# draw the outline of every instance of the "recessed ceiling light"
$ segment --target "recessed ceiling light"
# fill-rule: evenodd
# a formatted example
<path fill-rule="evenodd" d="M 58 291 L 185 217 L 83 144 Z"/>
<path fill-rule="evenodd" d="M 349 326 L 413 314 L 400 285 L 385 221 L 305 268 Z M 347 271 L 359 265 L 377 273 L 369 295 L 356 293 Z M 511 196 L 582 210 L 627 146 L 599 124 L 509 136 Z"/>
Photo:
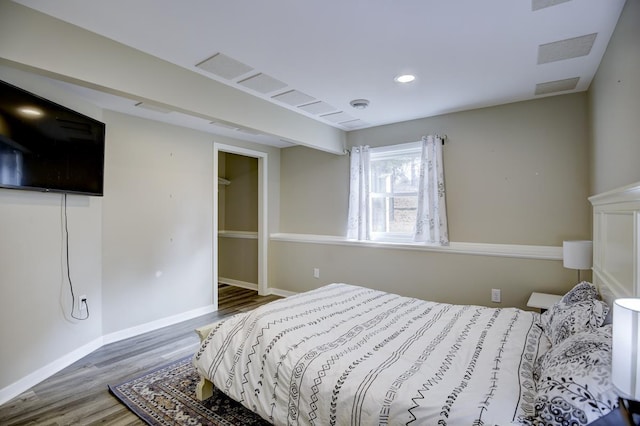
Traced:
<path fill-rule="evenodd" d="M 21 115 L 29 117 L 39 117 L 43 115 L 43 111 L 38 108 L 34 107 L 22 107 L 17 110 L 19 111 Z"/>
<path fill-rule="evenodd" d="M 403 74 L 405 75 L 400 75 L 395 77 L 394 79 L 396 82 L 403 83 L 407 83 L 411 82 L 415 80 L 415 76 L 410 74 Z"/>

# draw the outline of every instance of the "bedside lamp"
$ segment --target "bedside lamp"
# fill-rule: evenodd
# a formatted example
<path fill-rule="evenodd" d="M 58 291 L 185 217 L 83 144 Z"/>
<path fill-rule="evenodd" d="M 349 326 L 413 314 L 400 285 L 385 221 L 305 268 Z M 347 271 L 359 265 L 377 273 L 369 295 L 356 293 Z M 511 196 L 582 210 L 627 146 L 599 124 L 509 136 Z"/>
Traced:
<path fill-rule="evenodd" d="M 640 298 L 624 298 L 615 300 L 613 306 L 612 366 L 612 382 L 621 397 L 632 402 L 640 400 L 640 302 Z M 627 404 L 621 399 L 620 404 L 629 414 L 631 408 L 634 404 Z"/>
<path fill-rule="evenodd" d="M 563 265 L 565 268 L 578 270 L 578 282 L 580 282 L 580 270 L 584 270 L 591 269 L 592 265 L 592 241 L 584 240 L 578 241 L 563 241 Z"/>

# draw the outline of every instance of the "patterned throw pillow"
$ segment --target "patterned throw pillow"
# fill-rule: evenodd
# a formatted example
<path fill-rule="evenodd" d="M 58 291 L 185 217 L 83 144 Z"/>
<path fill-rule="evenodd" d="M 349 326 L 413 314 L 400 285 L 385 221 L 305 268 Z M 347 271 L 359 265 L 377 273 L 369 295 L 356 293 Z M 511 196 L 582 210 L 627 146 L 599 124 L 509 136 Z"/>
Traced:
<path fill-rule="evenodd" d="M 554 305 L 547 311 L 541 315 L 541 324 L 544 331 L 552 344 L 556 344 L 576 333 L 587 330 L 594 330 L 604 324 L 609 309 L 608 305 L 600 300 L 597 290 L 594 285 L 585 281 L 578 284 L 566 294 L 562 298 L 559 302 Z"/>
<path fill-rule="evenodd" d="M 569 306 L 560 306 L 553 314 L 552 320 L 549 328 L 547 334 L 553 346 L 554 345 L 575 334 L 584 331 L 594 330 L 603 325 L 607 314 L 610 308 L 604 302 L 596 300 L 577 302 Z"/>
<path fill-rule="evenodd" d="M 576 303 L 589 300 L 601 300 L 600 296 L 596 287 L 596 286 L 586 281 L 582 281 L 582 282 L 573 287 L 570 291 L 565 294 L 560 301 L 566 305 L 570 305 Z"/>
<path fill-rule="evenodd" d="M 534 404 L 536 411 L 536 417 L 525 419 L 525 424 L 536 425 L 585 425 L 606 414 L 617 407 L 617 397 L 610 379 L 611 363 L 611 325 L 607 325 L 594 331 L 587 331 L 574 334 L 550 349 L 543 357 L 540 364 L 540 376 L 537 382 L 537 392 Z"/>

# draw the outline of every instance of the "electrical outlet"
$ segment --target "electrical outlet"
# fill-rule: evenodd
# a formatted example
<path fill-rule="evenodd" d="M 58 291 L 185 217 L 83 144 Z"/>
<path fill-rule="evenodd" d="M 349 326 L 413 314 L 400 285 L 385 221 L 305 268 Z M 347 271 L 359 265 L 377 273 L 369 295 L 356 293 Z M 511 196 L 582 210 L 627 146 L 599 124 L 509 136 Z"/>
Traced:
<path fill-rule="evenodd" d="M 501 289 L 492 289 L 491 292 L 491 301 L 495 303 L 500 303 L 501 301 Z"/>
<path fill-rule="evenodd" d="M 82 312 L 86 311 L 87 307 L 87 296 L 85 295 L 81 295 L 79 298 L 79 300 L 78 304 L 79 304 L 78 309 L 81 313 Z"/>
<path fill-rule="evenodd" d="M 317 279 L 320 277 L 320 269 L 318 268 L 314 268 L 313 271 L 313 277 Z"/>

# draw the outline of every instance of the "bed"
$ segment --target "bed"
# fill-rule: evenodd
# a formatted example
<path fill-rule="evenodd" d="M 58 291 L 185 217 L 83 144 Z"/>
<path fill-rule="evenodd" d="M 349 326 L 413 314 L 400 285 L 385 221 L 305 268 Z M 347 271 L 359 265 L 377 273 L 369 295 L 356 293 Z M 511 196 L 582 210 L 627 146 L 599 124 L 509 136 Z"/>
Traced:
<path fill-rule="evenodd" d="M 614 298 L 638 295 L 638 242 L 640 202 L 640 184 L 590 198 L 594 211 L 594 284 L 581 282 L 544 314 L 516 309 L 434 303 L 342 283 L 337 283 L 277 301 L 199 329 L 202 342 L 193 362 L 201 378 L 197 398 L 206 399 L 213 385 L 273 424 L 359 425 L 384 424 L 500 425 L 511 424 L 586 424 L 615 412 L 617 398 L 610 382 L 611 325 L 606 323 L 609 304 Z"/>

